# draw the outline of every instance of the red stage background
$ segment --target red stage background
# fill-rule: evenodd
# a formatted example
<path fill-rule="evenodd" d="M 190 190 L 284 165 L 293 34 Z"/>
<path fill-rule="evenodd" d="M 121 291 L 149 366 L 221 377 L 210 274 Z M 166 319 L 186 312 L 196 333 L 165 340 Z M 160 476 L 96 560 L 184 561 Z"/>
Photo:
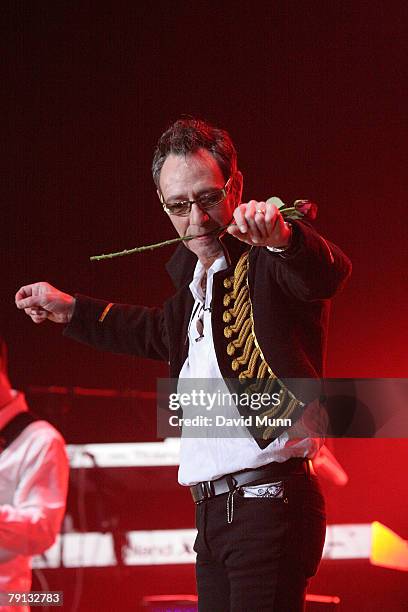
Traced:
<path fill-rule="evenodd" d="M 154 390 L 157 376 L 166 376 L 166 365 L 94 352 L 62 338 L 60 327 L 48 323 L 38 328 L 12 305 L 14 293 L 21 285 L 43 279 L 68 292 L 81 292 L 118 301 L 160 305 L 172 289 L 163 268 L 172 248 L 108 262 L 89 263 L 89 256 L 173 237 L 172 228 L 157 199 L 150 172 L 151 155 L 159 133 L 182 113 L 201 116 L 228 129 L 236 143 L 244 179 L 244 198 L 263 199 L 275 194 L 286 201 L 306 197 L 319 202 L 318 228 L 349 255 L 354 265 L 353 278 L 333 306 L 327 375 L 334 377 L 406 377 L 406 238 L 407 48 L 405 3 L 345 1 L 289 2 L 128 2 L 50 1 L 28 3 L 21 0 L 2 3 L 3 38 L 9 70 L 3 79 L 5 129 L 2 280 L 2 327 L 9 344 L 11 377 L 15 386 L 26 390 L 29 385 L 56 385 Z M 326 486 L 330 522 L 368 522 L 378 519 L 407 540 L 407 440 L 334 441 L 335 454 L 351 477 L 347 487 Z M 390 592 L 388 610 L 402 610 L 397 595 Z M 356 572 L 342 569 L 356 597 L 359 581 L 349 579 Z M 78 428 L 89 425 L 86 413 L 78 416 Z M 184 521 L 193 523 L 193 507 Z M 376 610 L 374 602 L 361 609 Z"/>

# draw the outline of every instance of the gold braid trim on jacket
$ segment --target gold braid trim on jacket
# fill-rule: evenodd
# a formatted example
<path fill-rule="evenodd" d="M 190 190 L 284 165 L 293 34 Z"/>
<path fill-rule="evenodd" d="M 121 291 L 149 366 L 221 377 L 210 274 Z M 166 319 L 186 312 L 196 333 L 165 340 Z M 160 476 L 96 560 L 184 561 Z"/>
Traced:
<path fill-rule="evenodd" d="M 263 417 L 285 419 L 289 418 L 304 405 L 276 376 L 265 359 L 256 337 L 254 329 L 253 311 L 248 280 L 249 250 L 240 257 L 234 271 L 233 275 L 224 279 L 224 287 L 227 291 L 224 296 L 223 303 L 226 308 L 223 314 L 223 322 L 228 324 L 224 327 L 224 336 L 230 340 L 227 346 L 227 351 L 232 370 L 242 384 L 248 383 L 245 390 L 249 394 L 262 392 L 270 395 L 278 389 L 280 400 L 279 404 L 260 413 L 259 418 Z M 265 440 L 272 438 L 276 429 L 282 426 L 279 422 L 276 426 L 265 426 L 261 436 Z M 262 429 L 265 425 L 256 425 Z M 252 383 L 247 379 L 254 379 Z"/>

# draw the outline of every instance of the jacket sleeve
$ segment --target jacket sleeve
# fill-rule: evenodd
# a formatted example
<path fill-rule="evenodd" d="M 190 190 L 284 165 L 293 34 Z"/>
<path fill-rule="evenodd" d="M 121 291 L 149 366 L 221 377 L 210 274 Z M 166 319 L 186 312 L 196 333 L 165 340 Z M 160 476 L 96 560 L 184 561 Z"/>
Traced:
<path fill-rule="evenodd" d="M 129 354 L 149 358 L 168 361 L 168 341 L 164 318 L 163 309 L 121 304 L 115 304 L 81 295 L 76 295 L 76 301 L 74 313 L 71 321 L 64 329 L 64 335 L 98 349 L 118 353 Z"/>
<path fill-rule="evenodd" d="M 342 289 L 351 273 L 351 262 L 340 248 L 325 239 L 311 226 L 303 222 L 292 221 L 293 235 L 292 244 L 286 252 L 280 254 L 271 252 L 265 249 L 265 255 L 273 260 L 273 273 L 277 282 L 285 293 L 295 297 L 300 300 L 307 301 L 329 299 Z"/>

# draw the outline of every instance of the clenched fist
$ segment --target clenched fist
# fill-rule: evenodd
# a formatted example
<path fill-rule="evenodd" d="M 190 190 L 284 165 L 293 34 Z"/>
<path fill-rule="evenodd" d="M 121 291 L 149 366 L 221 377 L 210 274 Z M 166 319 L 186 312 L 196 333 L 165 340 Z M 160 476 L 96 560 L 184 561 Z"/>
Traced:
<path fill-rule="evenodd" d="M 236 225 L 230 225 L 227 230 L 231 234 L 238 239 L 251 245 L 259 246 L 278 247 L 286 247 L 290 244 L 291 232 L 290 226 L 285 221 L 276 205 L 272 202 L 273 198 L 266 202 L 259 202 L 254 200 L 241 204 L 235 209 L 233 214 Z"/>
<path fill-rule="evenodd" d="M 75 305 L 75 297 L 62 292 L 46 282 L 38 282 L 20 288 L 15 297 L 17 308 L 24 309 L 25 313 L 36 323 L 41 323 L 47 319 L 57 323 L 66 324 L 71 320 Z"/>

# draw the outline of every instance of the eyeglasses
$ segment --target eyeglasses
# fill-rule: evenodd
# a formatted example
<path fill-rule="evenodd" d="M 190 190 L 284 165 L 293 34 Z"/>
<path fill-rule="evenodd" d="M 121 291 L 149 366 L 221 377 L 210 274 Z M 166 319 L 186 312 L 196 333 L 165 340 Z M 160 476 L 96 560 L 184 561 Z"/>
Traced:
<path fill-rule="evenodd" d="M 223 188 L 211 191 L 200 196 L 195 200 L 190 201 L 188 200 L 171 203 L 165 202 L 162 194 L 160 193 L 159 197 L 165 211 L 168 215 L 187 216 L 189 215 L 193 204 L 196 204 L 201 210 L 206 211 L 218 205 L 225 199 L 229 192 L 232 182 L 232 175 L 225 184 Z"/>

